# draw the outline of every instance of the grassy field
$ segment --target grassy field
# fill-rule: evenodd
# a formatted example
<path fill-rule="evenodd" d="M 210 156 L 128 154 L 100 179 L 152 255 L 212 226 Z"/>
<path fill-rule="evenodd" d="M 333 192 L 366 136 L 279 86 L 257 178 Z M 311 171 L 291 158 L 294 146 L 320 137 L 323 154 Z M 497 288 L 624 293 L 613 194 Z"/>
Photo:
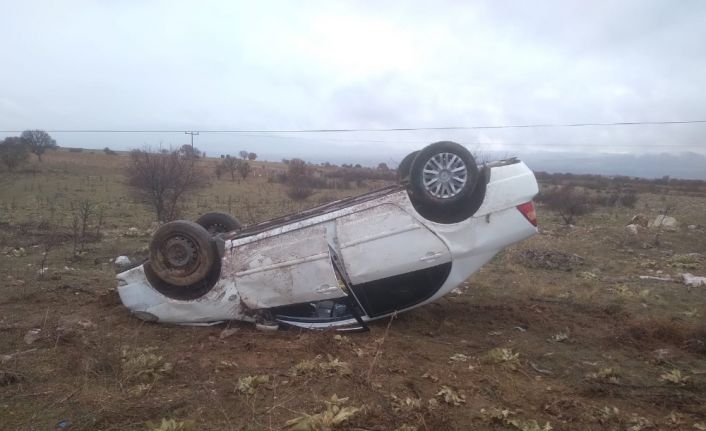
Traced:
<path fill-rule="evenodd" d="M 540 234 L 503 252 L 451 295 L 435 303 L 372 325 L 370 332 L 344 335 L 293 330 L 261 332 L 241 322 L 211 327 L 181 327 L 146 323 L 131 317 L 116 295 L 112 259 L 119 255 L 143 258 L 155 223 L 151 211 L 132 197 L 122 174 L 128 158 L 93 152 L 70 153 L 60 150 L 18 174 L 0 173 L 0 430 L 56 430 L 64 420 L 75 430 L 278 430 L 299 417 L 298 429 L 433 430 L 706 430 L 706 287 L 689 288 L 681 282 L 680 273 L 706 274 L 706 198 L 666 193 L 640 193 L 636 208 L 605 208 L 579 218 L 575 227 L 562 226 L 559 216 L 539 207 Z M 290 201 L 281 184 L 268 182 L 267 173 L 284 165 L 255 162 L 253 177 L 241 182 L 212 179 L 210 186 L 187 203 L 184 216 L 191 219 L 212 210 L 227 211 L 249 223 L 296 211 L 332 199 L 356 194 L 384 185 L 368 181 L 348 190 L 320 190 L 303 203 Z M 653 218 L 666 207 L 681 224 L 676 231 L 649 231 L 633 237 L 624 227 L 637 212 Z M 95 233 L 77 256 L 70 235 L 73 216 L 83 200 L 96 205 L 88 229 Z"/>

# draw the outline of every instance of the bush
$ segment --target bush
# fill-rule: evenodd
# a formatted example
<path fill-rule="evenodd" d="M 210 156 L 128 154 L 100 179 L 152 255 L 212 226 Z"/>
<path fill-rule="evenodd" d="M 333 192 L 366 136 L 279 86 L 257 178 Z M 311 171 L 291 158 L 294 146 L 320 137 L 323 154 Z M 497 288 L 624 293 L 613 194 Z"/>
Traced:
<path fill-rule="evenodd" d="M 14 169 L 27 161 L 29 154 L 29 149 L 27 143 L 21 137 L 8 137 L 1 141 L 0 142 L 0 161 L 7 166 L 9 171 L 13 171 Z"/>
<path fill-rule="evenodd" d="M 313 193 L 311 185 L 313 178 L 313 173 L 306 163 L 306 162 L 300 159 L 292 159 L 288 165 L 288 170 L 285 178 L 288 184 L 287 195 L 294 200 L 303 200 L 309 197 Z"/>
<path fill-rule="evenodd" d="M 633 192 L 628 192 L 621 197 L 620 202 L 622 206 L 629 208 L 634 208 L 637 202 L 638 198 L 637 193 Z"/>
<path fill-rule="evenodd" d="M 84 150 L 81 148 L 68 148 L 68 151 L 74 153 L 80 153 Z"/>
<path fill-rule="evenodd" d="M 250 164 L 247 161 L 243 160 L 237 160 L 236 169 L 244 181 L 248 176 L 249 176 L 252 171 Z"/>
<path fill-rule="evenodd" d="M 296 201 L 302 200 L 306 199 L 313 194 L 313 190 L 310 187 L 301 185 L 290 185 L 286 191 L 287 196 Z"/>
<path fill-rule="evenodd" d="M 178 218 L 181 203 L 190 193 L 201 188 L 206 185 L 206 176 L 198 169 L 196 159 L 192 157 L 182 155 L 176 151 L 168 154 L 154 153 L 147 150 L 133 150 L 130 154 L 130 163 L 128 167 L 128 182 L 134 189 L 139 198 L 154 208 L 157 222 L 167 222 Z"/>
<path fill-rule="evenodd" d="M 117 152 L 116 152 L 112 150 L 108 147 L 105 147 L 103 150 L 103 152 L 107 155 L 117 155 Z"/>
<path fill-rule="evenodd" d="M 555 187 L 544 191 L 537 196 L 537 201 L 543 203 L 549 208 L 558 212 L 566 225 L 570 225 L 574 223 L 575 217 L 587 214 L 595 210 L 593 200 L 585 189 L 580 189 L 572 185 L 565 185 Z"/>

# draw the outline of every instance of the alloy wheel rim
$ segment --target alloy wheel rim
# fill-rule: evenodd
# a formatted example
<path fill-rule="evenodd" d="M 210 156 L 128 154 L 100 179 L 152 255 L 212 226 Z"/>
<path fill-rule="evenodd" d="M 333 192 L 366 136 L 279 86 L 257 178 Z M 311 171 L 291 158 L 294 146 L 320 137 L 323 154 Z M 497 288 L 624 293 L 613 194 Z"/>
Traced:
<path fill-rule="evenodd" d="M 463 189 L 468 179 L 468 170 L 464 161 L 457 154 L 446 152 L 433 155 L 426 163 L 423 168 L 423 184 L 426 191 L 436 198 L 447 199 L 457 196 Z"/>

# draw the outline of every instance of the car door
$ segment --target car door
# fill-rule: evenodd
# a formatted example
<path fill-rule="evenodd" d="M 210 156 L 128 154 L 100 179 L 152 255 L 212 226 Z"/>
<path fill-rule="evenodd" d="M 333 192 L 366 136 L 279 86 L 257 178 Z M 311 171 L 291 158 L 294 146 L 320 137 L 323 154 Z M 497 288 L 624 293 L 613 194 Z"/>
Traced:
<path fill-rule="evenodd" d="M 437 235 L 400 207 L 396 205 L 387 203 L 350 214 L 336 219 L 336 231 L 338 249 L 353 292 L 369 316 L 375 317 L 413 306 L 431 297 L 445 281 L 451 266 L 451 255 L 447 246 Z"/>
<path fill-rule="evenodd" d="M 325 300 L 346 296 L 345 292 L 340 288 L 333 266 L 326 237 L 327 223 L 297 229 L 233 248 L 229 272 L 233 274 L 236 287 L 242 301 L 251 309 L 269 308 L 301 303 Z"/>

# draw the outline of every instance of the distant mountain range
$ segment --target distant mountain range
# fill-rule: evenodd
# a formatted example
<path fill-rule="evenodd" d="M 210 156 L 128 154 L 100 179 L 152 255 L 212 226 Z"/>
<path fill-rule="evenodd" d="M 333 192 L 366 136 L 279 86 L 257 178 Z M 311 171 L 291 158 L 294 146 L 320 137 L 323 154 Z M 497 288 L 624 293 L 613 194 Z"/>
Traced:
<path fill-rule="evenodd" d="M 673 178 L 706 180 L 706 155 L 690 152 L 679 154 L 644 154 L 638 155 L 630 154 L 588 153 L 556 153 L 542 152 L 531 154 L 522 154 L 518 155 L 534 170 L 555 173 L 596 174 L 605 175 L 621 175 L 648 178 L 660 178 L 664 176 L 669 176 Z"/>

